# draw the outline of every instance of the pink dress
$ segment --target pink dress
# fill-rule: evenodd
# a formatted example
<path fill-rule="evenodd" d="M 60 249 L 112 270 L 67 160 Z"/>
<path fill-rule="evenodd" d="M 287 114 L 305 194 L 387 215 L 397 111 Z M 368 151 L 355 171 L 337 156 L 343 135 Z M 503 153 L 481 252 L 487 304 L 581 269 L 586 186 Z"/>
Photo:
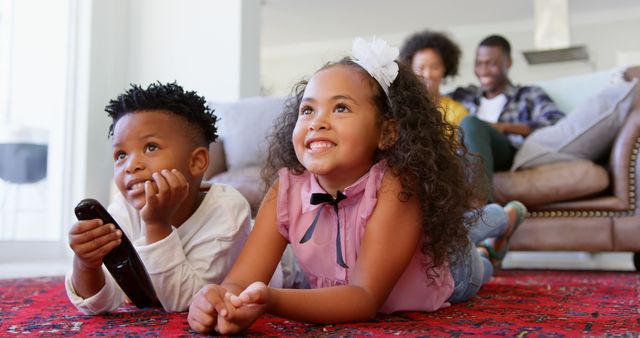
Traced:
<path fill-rule="evenodd" d="M 326 193 L 311 173 L 305 172 L 301 175 L 293 175 L 287 168 L 279 170 L 279 187 L 277 205 L 278 230 L 291 244 L 295 256 L 310 282 L 312 288 L 320 288 L 349 284 L 351 269 L 341 267 L 337 262 L 336 244 L 337 226 L 337 216 L 332 206 L 327 204 L 311 205 L 310 198 L 312 193 Z M 398 311 L 434 311 L 450 304 L 446 301 L 452 295 L 454 284 L 448 266 L 443 266 L 436 269 L 437 276 L 432 280 L 427 277 L 425 267 L 431 267 L 433 262 L 417 250 L 407 268 L 400 278 L 379 312 L 390 313 Z M 354 267 L 357 261 L 367 222 L 376 205 L 377 195 L 386 167 L 383 161 L 372 166 L 371 170 L 343 192 L 348 197 L 339 203 L 340 229 L 342 255 L 347 266 Z M 300 241 L 314 220 L 319 208 L 322 208 L 317 225 L 310 239 L 301 245 Z"/>

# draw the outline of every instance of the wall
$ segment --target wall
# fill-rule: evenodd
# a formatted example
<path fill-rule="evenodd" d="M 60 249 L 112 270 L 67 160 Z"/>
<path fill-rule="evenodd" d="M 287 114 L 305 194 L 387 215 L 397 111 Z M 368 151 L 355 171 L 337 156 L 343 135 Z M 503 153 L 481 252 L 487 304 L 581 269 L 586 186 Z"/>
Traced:
<path fill-rule="evenodd" d="M 251 96 L 259 94 L 259 4 L 254 0 L 236 1 L 222 1 L 192 0 L 187 2 L 171 0 L 138 0 L 130 2 L 128 13 L 129 21 L 128 75 L 130 80 L 137 83 L 148 83 L 156 81 L 168 82 L 176 80 L 184 87 L 196 90 L 208 99 L 223 100 L 233 100 L 243 96 Z"/>
<path fill-rule="evenodd" d="M 109 199 L 109 184 L 112 173 L 111 149 L 107 134 L 110 121 L 104 110 L 105 105 L 112 96 L 127 85 L 127 67 L 126 53 L 128 46 L 127 33 L 128 29 L 127 10 L 127 0 L 95 1 L 76 0 L 72 33 L 72 37 L 69 79 L 68 121 L 65 126 L 66 136 L 66 149 L 64 161 L 65 182 L 69 183 L 63 188 L 64 210 L 68 211 L 63 220 L 64 232 L 74 221 L 73 208 L 81 199 L 89 197 L 107 203 Z"/>
<path fill-rule="evenodd" d="M 473 73 L 473 64 L 474 50 L 481 39 L 490 34 L 499 32 L 509 39 L 512 44 L 514 63 L 511 72 L 514 82 L 527 83 L 567 75 L 583 73 L 611 68 L 617 66 L 617 60 L 627 55 L 638 55 L 633 53 L 625 54 L 623 52 L 640 50 L 640 40 L 636 37 L 640 29 L 640 10 L 612 10 L 571 16 L 571 41 L 573 45 L 586 44 L 591 58 L 588 62 L 569 62 L 546 65 L 528 66 L 520 51 L 533 49 L 533 20 L 506 21 L 475 25 L 451 27 L 433 27 L 433 29 L 447 31 L 452 38 L 457 41 L 463 51 L 459 76 L 442 87 L 446 89 L 460 84 L 477 83 Z M 332 60 L 349 53 L 353 36 L 342 39 L 320 40 L 312 41 L 302 44 L 264 48 L 261 55 L 262 84 L 265 94 L 274 95 L 287 95 L 292 85 L 303 77 L 310 75 L 327 61 Z M 370 32 L 369 38 L 374 35 L 388 40 L 390 44 L 400 46 L 406 37 L 414 31 L 405 32 Z M 428 27 L 415 27 L 415 32 Z M 634 62 L 640 64 L 640 59 Z"/>

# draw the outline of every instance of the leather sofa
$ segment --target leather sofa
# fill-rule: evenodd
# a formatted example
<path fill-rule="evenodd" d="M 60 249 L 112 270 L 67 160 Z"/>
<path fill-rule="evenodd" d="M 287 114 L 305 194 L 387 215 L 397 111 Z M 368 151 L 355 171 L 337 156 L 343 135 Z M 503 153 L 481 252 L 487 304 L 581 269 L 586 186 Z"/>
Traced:
<path fill-rule="evenodd" d="M 530 211 L 528 217 L 513 236 L 510 242 L 510 251 L 541 251 L 634 252 L 634 262 L 636 269 L 640 270 L 640 210 L 636 196 L 640 183 L 636 178 L 640 165 L 638 155 L 640 148 L 640 104 L 636 104 L 615 138 L 608 157 L 597 162 L 585 160 L 574 160 L 548 164 L 525 170 L 497 173 L 494 177 L 494 197 L 499 204 L 515 198 L 523 201 Z M 270 129 L 273 120 L 280 110 L 284 98 L 256 97 L 232 103 L 209 103 L 220 118 L 220 141 L 211 145 L 211 166 L 205 175 L 205 179 L 234 186 L 248 199 L 255 215 L 264 192 L 260 179 L 260 167 L 266 153 L 264 137 Z M 603 72 L 574 78 L 565 78 L 539 83 L 565 111 L 570 111 L 576 103 L 603 87 L 608 75 Z"/>
<path fill-rule="evenodd" d="M 510 251 L 576 251 L 599 252 L 629 251 L 634 253 L 634 262 L 636 269 L 640 270 L 640 209 L 635 193 L 640 190 L 640 183 L 635 174 L 640 171 L 639 153 L 640 149 L 640 106 L 637 106 L 629 115 L 614 142 L 606 167 L 587 161 L 570 161 L 547 165 L 524 171 L 497 173 L 494 178 L 494 194 L 496 201 L 502 203 L 510 199 L 523 199 L 529 210 L 529 216 L 514 234 L 510 242 Z M 581 185 L 601 185 L 604 181 L 605 185 L 600 191 L 556 202 L 557 196 L 581 189 Z M 546 195 L 555 202 L 544 203 L 544 193 L 537 203 L 527 203 L 527 193 L 539 189 L 535 186 L 539 180 L 545 180 Z M 530 175 L 526 181 L 518 179 Z M 532 174 L 535 169 L 540 172 Z M 517 194 L 514 190 L 521 190 Z"/>

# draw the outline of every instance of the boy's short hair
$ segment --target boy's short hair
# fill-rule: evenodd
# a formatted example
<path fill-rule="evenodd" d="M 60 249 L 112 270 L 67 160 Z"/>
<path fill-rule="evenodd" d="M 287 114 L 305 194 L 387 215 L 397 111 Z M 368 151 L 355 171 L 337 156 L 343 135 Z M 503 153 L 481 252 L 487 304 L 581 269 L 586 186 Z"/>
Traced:
<path fill-rule="evenodd" d="M 479 46 L 496 47 L 500 47 L 507 56 L 511 56 L 511 48 L 510 44 L 507 39 L 502 36 L 498 35 L 490 35 L 482 40 L 479 44 Z"/>
<path fill-rule="evenodd" d="M 213 110 L 207 106 L 205 98 L 199 95 L 194 91 L 186 91 L 175 82 L 163 84 L 158 82 L 152 83 L 145 89 L 138 85 L 132 84 L 130 88 L 125 92 L 121 94 L 114 100 L 110 100 L 105 110 L 112 119 L 112 123 L 109 129 L 109 137 L 113 136 L 114 128 L 117 122 L 122 116 L 139 111 L 160 110 L 170 112 L 184 119 L 198 134 L 198 141 L 201 145 L 207 146 L 218 138 L 216 123 L 218 119 L 213 113 Z"/>

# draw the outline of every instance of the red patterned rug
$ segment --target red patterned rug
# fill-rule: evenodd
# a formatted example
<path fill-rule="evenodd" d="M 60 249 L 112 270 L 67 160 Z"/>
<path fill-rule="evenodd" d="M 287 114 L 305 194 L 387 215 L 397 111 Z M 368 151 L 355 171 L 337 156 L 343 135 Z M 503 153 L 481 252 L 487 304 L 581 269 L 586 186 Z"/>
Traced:
<path fill-rule="evenodd" d="M 640 332 L 640 309 L 639 304 L 640 274 L 633 272 L 507 270 L 499 273 L 473 300 L 431 313 L 403 313 L 392 315 L 381 315 L 373 322 L 337 325 L 313 325 L 294 322 L 271 316 L 265 316 L 244 333 L 248 336 L 503 336 L 536 336 L 551 337 L 574 336 L 621 336 L 636 337 Z M 168 314 L 160 310 L 139 310 L 134 307 L 124 307 L 117 313 L 94 317 L 82 315 L 67 301 L 61 277 L 47 278 L 10 279 L 0 280 L 0 336 L 29 335 L 152 337 L 200 336 L 189 329 L 186 319 L 186 313 Z"/>

